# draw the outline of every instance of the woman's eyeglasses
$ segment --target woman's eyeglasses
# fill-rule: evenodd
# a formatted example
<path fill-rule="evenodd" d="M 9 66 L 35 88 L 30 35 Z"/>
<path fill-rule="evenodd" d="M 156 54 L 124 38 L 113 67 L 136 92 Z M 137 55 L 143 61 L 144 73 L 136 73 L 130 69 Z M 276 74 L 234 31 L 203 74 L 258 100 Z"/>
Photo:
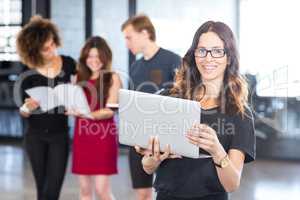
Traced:
<path fill-rule="evenodd" d="M 196 50 L 195 48 L 194 55 L 196 57 L 205 58 L 209 52 L 211 56 L 211 57 L 216 58 L 220 58 L 224 57 L 226 53 L 225 49 L 219 48 L 214 48 L 210 50 L 203 48 L 197 48 Z"/>

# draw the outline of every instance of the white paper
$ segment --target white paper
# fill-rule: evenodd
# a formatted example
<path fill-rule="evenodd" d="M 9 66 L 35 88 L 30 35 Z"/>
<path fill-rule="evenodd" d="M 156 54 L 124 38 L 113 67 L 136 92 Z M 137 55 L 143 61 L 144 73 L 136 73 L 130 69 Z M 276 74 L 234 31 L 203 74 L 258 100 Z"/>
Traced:
<path fill-rule="evenodd" d="M 75 110 L 81 114 L 82 114 L 90 118 L 90 108 L 86 99 L 83 89 L 79 86 L 72 84 L 61 84 L 53 88 L 52 88 L 44 86 L 36 87 L 29 89 L 25 91 L 30 97 L 34 99 L 40 103 L 41 110 L 45 112 L 59 106 L 64 106 L 68 110 Z"/>
<path fill-rule="evenodd" d="M 194 123 L 200 123 L 201 110 L 199 102 L 189 100 L 151 94 L 121 89 L 119 92 L 119 139 L 120 143 L 132 146 L 137 145 L 147 149 L 150 136 L 158 136 L 160 143 L 160 148 L 163 152 L 168 144 L 170 145 L 172 153 L 192 158 L 206 158 L 212 156 L 204 154 L 199 154 L 199 147 L 188 142 L 188 140 L 185 136 L 187 130 L 191 128 Z"/>

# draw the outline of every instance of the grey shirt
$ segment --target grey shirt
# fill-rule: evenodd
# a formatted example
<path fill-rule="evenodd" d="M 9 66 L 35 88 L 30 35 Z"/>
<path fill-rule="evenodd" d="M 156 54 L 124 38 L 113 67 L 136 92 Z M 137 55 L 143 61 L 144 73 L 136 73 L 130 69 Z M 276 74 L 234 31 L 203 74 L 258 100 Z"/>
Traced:
<path fill-rule="evenodd" d="M 154 93 L 163 88 L 168 88 L 172 86 L 173 81 L 175 73 L 175 69 L 179 67 L 181 62 L 180 56 L 166 49 L 160 48 L 156 54 L 152 58 L 148 60 L 142 58 L 134 62 L 130 67 L 130 77 L 131 79 L 129 85 L 129 89 L 134 90 L 150 93 Z"/>

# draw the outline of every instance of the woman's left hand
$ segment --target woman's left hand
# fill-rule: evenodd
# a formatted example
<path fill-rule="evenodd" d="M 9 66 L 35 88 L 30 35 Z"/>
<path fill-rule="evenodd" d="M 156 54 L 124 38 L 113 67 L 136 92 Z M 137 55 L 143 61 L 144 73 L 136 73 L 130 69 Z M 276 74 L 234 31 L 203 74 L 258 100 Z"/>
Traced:
<path fill-rule="evenodd" d="M 187 138 L 189 142 L 208 152 L 213 158 L 215 162 L 217 162 L 226 155 L 226 152 L 223 147 L 220 143 L 215 130 L 205 124 L 194 124 L 191 129 L 189 129 L 186 135 Z"/>

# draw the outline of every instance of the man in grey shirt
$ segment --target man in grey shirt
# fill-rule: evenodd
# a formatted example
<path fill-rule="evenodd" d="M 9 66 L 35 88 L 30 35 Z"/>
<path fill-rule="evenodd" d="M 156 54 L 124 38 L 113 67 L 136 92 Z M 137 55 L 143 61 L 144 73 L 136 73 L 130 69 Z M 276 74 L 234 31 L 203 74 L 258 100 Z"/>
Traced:
<path fill-rule="evenodd" d="M 144 15 L 137 15 L 127 20 L 122 26 L 122 31 L 125 37 L 126 45 L 134 55 L 141 53 L 143 57 L 134 62 L 130 67 L 129 71 L 131 80 L 130 89 L 150 93 L 155 93 L 164 88 L 168 88 L 172 86 L 176 68 L 180 67 L 181 60 L 180 56 L 168 50 L 162 48 L 157 45 L 155 41 L 156 40 L 155 29 L 152 23 L 148 17 Z M 153 176 L 145 173 L 141 164 L 142 156 L 137 153 L 131 146 L 129 154 L 129 164 L 133 187 L 135 189 L 137 200 L 152 200 L 152 190 Z"/>

